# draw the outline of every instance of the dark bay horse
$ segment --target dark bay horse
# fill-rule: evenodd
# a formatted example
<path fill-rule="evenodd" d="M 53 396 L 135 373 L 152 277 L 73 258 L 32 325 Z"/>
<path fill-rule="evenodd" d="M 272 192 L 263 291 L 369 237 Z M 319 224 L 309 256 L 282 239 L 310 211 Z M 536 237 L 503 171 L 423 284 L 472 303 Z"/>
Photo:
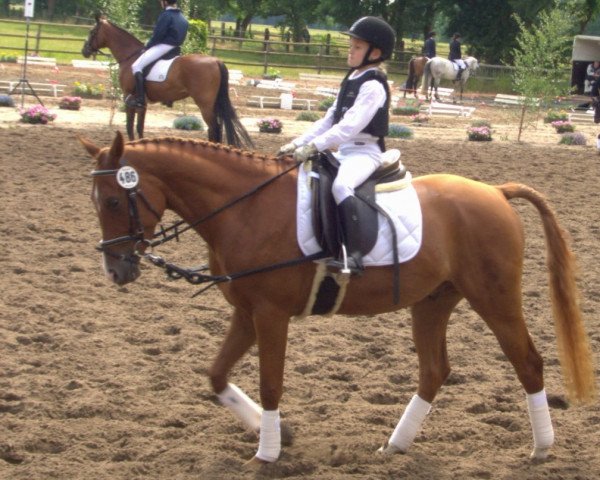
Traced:
<path fill-rule="evenodd" d="M 466 57 L 464 61 L 466 65 L 466 69 L 462 72 L 461 79 L 457 80 L 458 70 L 455 69 L 454 63 L 449 60 L 439 57 L 435 57 L 426 63 L 423 74 L 423 80 L 421 88 L 421 92 L 428 99 L 432 98 L 431 92 L 434 91 L 435 98 L 439 101 L 439 96 L 437 90 L 442 79 L 452 80 L 454 83 L 458 82 L 460 89 L 460 99 L 462 102 L 463 96 L 464 86 L 469 77 L 477 70 L 479 65 L 477 59 L 473 57 Z"/>
<path fill-rule="evenodd" d="M 538 210 L 546 237 L 547 263 L 557 342 L 566 389 L 571 399 L 585 403 L 595 397 L 595 380 L 589 345 L 577 299 L 573 257 L 553 210 L 541 194 L 525 185 L 515 183 L 493 186 L 453 175 L 437 174 L 412 180 L 423 212 L 423 243 L 417 255 L 400 266 L 400 304 L 392 302 L 393 267 L 367 267 L 362 276 L 351 277 L 338 313 L 348 315 L 370 315 L 411 308 L 413 337 L 419 362 L 418 390 L 399 423 L 383 453 L 405 452 L 418 432 L 431 403 L 450 372 L 445 333 L 452 311 L 465 298 L 491 329 L 525 389 L 534 439 L 533 458 L 545 458 L 554 440 L 544 387 L 543 363 L 530 338 L 523 315 L 521 284 L 525 240 L 521 219 L 508 200 L 525 199 Z M 155 228 L 166 209 L 174 211 L 208 243 L 210 273 L 228 279 L 238 273 L 303 257 L 296 238 L 297 165 L 289 158 L 267 157 L 207 142 L 170 138 L 141 140 L 125 144 L 119 132 L 109 148 L 101 148 L 82 138 L 83 146 L 95 160 L 91 198 L 100 221 L 105 274 L 119 286 L 138 279 L 140 257 L 152 258 L 145 248 L 152 240 Z M 246 425 L 260 432 L 259 448 L 251 464 L 276 461 L 281 449 L 279 407 L 283 386 L 289 318 L 302 315 L 310 296 L 313 280 L 321 265 L 311 260 L 217 284 L 233 309 L 230 328 L 208 374 L 215 393 Z M 229 372 L 256 342 L 258 346 L 261 408 L 228 380 Z"/>
<path fill-rule="evenodd" d="M 228 71 L 223 62 L 216 58 L 199 54 L 179 56 L 173 63 L 166 80 L 161 82 L 146 81 L 146 94 L 150 102 L 172 102 L 191 97 L 199 108 L 203 118 L 207 125 L 209 140 L 219 143 L 223 142 L 222 129 L 225 128 L 226 142 L 239 147 L 252 145 L 250 138 L 238 118 L 229 98 Z M 103 48 L 108 48 L 119 65 L 119 79 L 122 90 L 125 96 L 134 92 L 136 84 L 130 67 L 142 52 L 143 44 L 131 34 L 102 17 L 96 16 L 96 24 L 90 32 L 82 50 L 83 56 L 87 58 L 97 53 Z M 127 106 L 127 132 L 130 140 L 134 139 L 134 119 L 137 109 Z M 140 138 L 143 137 L 145 110 L 141 108 L 138 112 L 137 132 Z"/>
<path fill-rule="evenodd" d="M 410 59 L 408 66 L 408 73 L 405 86 L 404 91 L 403 97 L 406 98 L 406 93 L 413 93 L 416 98 L 418 96 L 417 91 L 420 80 L 421 81 L 426 63 L 428 62 L 429 58 L 424 56 L 417 56 Z"/>

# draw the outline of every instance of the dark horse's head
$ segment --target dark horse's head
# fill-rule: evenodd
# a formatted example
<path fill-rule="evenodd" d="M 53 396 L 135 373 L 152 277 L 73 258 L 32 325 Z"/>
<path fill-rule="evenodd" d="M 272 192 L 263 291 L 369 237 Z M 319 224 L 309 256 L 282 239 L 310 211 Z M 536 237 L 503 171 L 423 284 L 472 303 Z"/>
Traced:
<path fill-rule="evenodd" d="M 95 170 L 92 172 L 93 186 L 91 197 L 100 223 L 103 239 L 97 248 L 103 253 L 103 264 L 105 273 L 110 280 L 119 285 L 135 281 L 140 276 L 139 259 L 153 235 L 154 229 L 165 209 L 166 199 L 157 186 L 151 182 L 144 182 L 130 160 L 135 156 L 129 149 L 126 161 L 124 155 L 125 147 L 122 134 L 118 131 L 111 148 L 100 148 L 87 139 L 79 138 L 87 152 L 96 160 Z M 144 183 L 142 193 L 141 183 Z"/>
<path fill-rule="evenodd" d="M 102 35 L 101 28 L 102 22 L 106 22 L 105 18 L 99 14 L 95 15 L 96 24 L 89 33 L 87 40 L 86 40 L 82 49 L 82 54 L 86 59 L 99 52 L 100 48 L 103 48 L 105 45 Z"/>

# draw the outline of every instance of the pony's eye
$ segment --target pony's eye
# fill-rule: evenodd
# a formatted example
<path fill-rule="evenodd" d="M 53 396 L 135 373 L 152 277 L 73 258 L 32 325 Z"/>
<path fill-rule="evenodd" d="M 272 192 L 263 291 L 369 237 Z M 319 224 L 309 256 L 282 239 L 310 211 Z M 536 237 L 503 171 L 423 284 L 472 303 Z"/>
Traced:
<path fill-rule="evenodd" d="M 109 209 L 114 210 L 118 208 L 120 202 L 118 198 L 114 197 L 108 197 L 105 202 L 105 206 Z"/>

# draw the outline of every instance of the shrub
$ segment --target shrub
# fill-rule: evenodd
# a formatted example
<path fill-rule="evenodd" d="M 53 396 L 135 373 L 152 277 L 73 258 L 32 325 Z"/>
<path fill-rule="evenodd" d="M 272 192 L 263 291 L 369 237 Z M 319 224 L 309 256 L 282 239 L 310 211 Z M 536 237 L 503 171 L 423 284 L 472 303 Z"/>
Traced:
<path fill-rule="evenodd" d="M 560 138 L 559 144 L 572 145 L 581 145 L 583 146 L 587 144 L 586 137 L 582 133 L 578 132 L 569 132 L 561 135 L 561 140 Z"/>
<path fill-rule="evenodd" d="M 327 97 L 319 102 L 318 109 L 320 111 L 325 111 L 329 109 L 333 104 L 335 100 L 335 97 Z"/>
<path fill-rule="evenodd" d="M 551 122 L 552 127 L 554 127 L 557 133 L 561 133 L 574 132 L 575 128 L 573 124 L 568 121 L 567 121 L 557 120 L 559 121 L 555 121 Z"/>
<path fill-rule="evenodd" d="M 192 131 L 190 130 L 202 131 L 204 127 L 203 122 L 197 117 L 192 115 L 190 116 L 180 116 L 175 119 L 173 123 L 173 128 L 181 130 L 185 130 Z"/>
<path fill-rule="evenodd" d="M 318 120 L 322 117 L 317 113 L 312 111 L 304 111 L 300 113 L 299 113 L 296 118 L 297 121 L 304 121 L 313 122 Z"/>
<path fill-rule="evenodd" d="M 413 137 L 413 131 L 408 127 L 403 125 L 397 124 L 390 124 L 389 129 L 388 136 L 391 138 L 398 138 L 409 139 Z"/>
<path fill-rule="evenodd" d="M 66 96 L 61 98 L 59 102 L 59 107 L 60 109 L 71 110 L 79 110 L 81 106 L 81 97 L 78 97 Z"/>
<path fill-rule="evenodd" d="M 8 95 L 0 95 L 0 107 L 14 107 L 14 101 L 12 97 Z"/>
<path fill-rule="evenodd" d="M 476 127 L 472 126 L 467 128 L 467 133 L 469 141 L 492 141 L 492 132 L 490 128 L 486 126 Z"/>
<path fill-rule="evenodd" d="M 567 121 L 568 119 L 568 113 L 566 112 L 554 111 L 550 111 L 544 118 L 544 123 L 552 123 L 552 122 L 561 120 L 562 121 Z"/>
<path fill-rule="evenodd" d="M 48 111 L 44 106 L 40 105 L 36 105 L 25 109 L 20 109 L 21 122 L 25 123 L 36 124 L 46 124 L 53 121 L 56 117 L 56 115 Z"/>
<path fill-rule="evenodd" d="M 12 63 L 16 63 L 18 58 L 17 54 L 3 53 L 1 54 L 0 55 L 0 62 Z"/>
<path fill-rule="evenodd" d="M 257 123 L 260 132 L 271 133 L 280 133 L 282 129 L 283 125 L 281 121 L 277 119 L 273 118 L 266 118 L 264 119 L 260 119 Z"/>
<path fill-rule="evenodd" d="M 411 106 L 406 105 L 408 106 L 404 106 L 393 108 L 391 112 L 395 115 L 407 116 L 411 116 L 415 115 L 419 113 L 419 107 Z"/>
<path fill-rule="evenodd" d="M 102 98 L 105 88 L 103 84 L 96 84 L 96 85 L 78 82 L 74 82 L 74 91 L 78 96 L 92 98 Z"/>

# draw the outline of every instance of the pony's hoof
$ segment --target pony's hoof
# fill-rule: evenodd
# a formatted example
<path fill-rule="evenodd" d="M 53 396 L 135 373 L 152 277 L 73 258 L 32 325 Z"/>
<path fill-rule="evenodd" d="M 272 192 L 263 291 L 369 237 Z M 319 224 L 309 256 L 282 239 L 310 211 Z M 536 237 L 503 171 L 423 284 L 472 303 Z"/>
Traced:
<path fill-rule="evenodd" d="M 258 470 L 265 465 L 267 465 L 271 463 L 260 459 L 255 456 L 251 459 L 245 463 L 244 462 L 243 469 L 246 471 L 256 471 Z"/>
<path fill-rule="evenodd" d="M 376 452 L 380 454 L 388 456 L 389 455 L 393 455 L 398 453 L 403 454 L 407 452 L 392 444 L 388 443 L 387 443 L 383 445 Z"/>
<path fill-rule="evenodd" d="M 551 447 L 534 447 L 534 448 L 530 455 L 530 459 L 536 461 L 542 461 L 546 459 L 548 457 L 550 450 Z"/>

